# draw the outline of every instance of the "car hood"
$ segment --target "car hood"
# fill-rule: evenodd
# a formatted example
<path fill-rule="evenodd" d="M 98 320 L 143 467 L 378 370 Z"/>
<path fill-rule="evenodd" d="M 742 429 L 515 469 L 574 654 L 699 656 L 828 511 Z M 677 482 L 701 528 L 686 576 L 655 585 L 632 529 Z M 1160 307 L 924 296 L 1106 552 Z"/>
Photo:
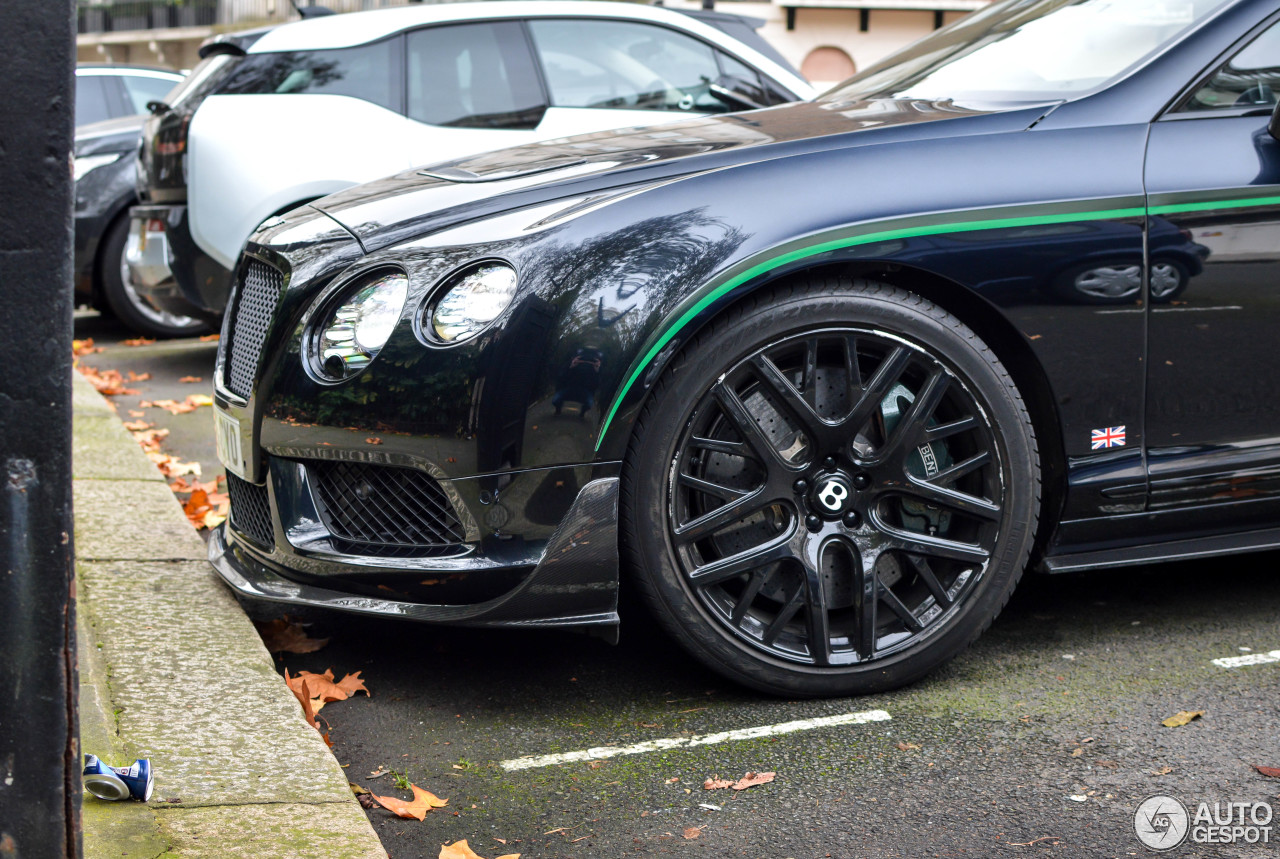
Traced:
<path fill-rule="evenodd" d="M 495 151 L 408 171 L 337 193 L 311 204 L 350 230 L 369 252 L 456 224 L 544 202 L 796 154 L 935 137 L 952 137 L 1022 130 L 1035 123 L 1052 105 L 973 107 L 945 101 L 877 100 L 858 102 L 819 101 L 797 103 L 756 111 L 699 118 L 674 124 L 595 133 Z"/>
<path fill-rule="evenodd" d="M 76 127 L 74 139 L 74 155 L 81 156 L 108 152 L 125 151 L 137 148 L 146 115 L 120 117 L 82 125 Z"/>

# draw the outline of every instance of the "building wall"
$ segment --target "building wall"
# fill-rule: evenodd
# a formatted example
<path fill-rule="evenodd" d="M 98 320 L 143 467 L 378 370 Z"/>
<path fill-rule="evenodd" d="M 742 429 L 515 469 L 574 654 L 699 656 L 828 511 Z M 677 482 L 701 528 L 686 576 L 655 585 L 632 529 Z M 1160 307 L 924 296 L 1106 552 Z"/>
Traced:
<path fill-rule="evenodd" d="M 856 9 L 803 8 L 796 10 L 794 30 L 786 30 L 786 9 L 771 3 L 755 2 L 716 2 L 715 10 L 766 20 L 759 32 L 798 70 L 810 52 L 819 47 L 830 46 L 844 50 L 859 71 L 869 67 L 891 53 L 934 32 L 934 12 L 928 11 L 871 9 L 867 32 L 860 32 L 860 11 Z M 673 8 L 700 8 L 701 3 L 688 0 L 668 0 L 664 5 Z M 964 12 L 945 12 L 944 25 L 963 18 Z M 819 88 L 839 82 L 814 80 Z"/>

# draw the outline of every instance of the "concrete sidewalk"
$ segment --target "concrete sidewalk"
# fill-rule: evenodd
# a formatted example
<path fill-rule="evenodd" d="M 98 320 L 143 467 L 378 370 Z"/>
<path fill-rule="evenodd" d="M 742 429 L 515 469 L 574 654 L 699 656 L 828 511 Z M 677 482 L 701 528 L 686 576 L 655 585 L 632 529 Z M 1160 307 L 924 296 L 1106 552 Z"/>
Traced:
<path fill-rule="evenodd" d="M 150 802 L 105 802 L 86 794 L 82 811 L 86 857 L 386 857 L 386 853 L 349 788 L 345 774 L 316 731 L 309 727 L 247 617 L 204 560 L 205 548 L 163 478 L 121 424 L 111 406 L 76 372 L 74 394 L 74 485 L 81 746 L 116 766 L 149 756 L 155 772 L 155 792 Z"/>

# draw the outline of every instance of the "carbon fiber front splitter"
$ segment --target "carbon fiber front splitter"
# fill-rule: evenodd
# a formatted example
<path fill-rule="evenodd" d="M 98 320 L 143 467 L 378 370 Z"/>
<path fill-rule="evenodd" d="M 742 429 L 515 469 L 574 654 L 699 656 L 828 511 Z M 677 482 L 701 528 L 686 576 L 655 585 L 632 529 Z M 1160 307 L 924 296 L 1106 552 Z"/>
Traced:
<path fill-rule="evenodd" d="M 605 478 L 592 481 L 583 487 L 533 571 L 514 589 L 480 604 L 442 605 L 379 599 L 296 581 L 233 537 L 228 539 L 225 523 L 213 532 L 208 548 L 210 562 L 224 581 L 237 593 L 246 597 L 296 605 L 446 624 L 515 627 L 586 627 L 596 634 L 616 643 L 618 622 L 617 603 L 619 572 L 617 530 L 619 478 Z"/>

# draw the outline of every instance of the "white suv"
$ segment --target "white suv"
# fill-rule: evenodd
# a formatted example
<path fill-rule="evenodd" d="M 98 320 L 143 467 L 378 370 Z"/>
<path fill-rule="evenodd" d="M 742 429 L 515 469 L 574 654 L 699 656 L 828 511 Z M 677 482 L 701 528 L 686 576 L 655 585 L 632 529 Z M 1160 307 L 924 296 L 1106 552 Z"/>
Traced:
<path fill-rule="evenodd" d="M 420 165 L 539 140 L 770 105 L 812 97 L 813 90 L 753 29 L 749 19 L 715 13 L 688 13 L 630 3 L 553 0 L 535 3 L 498 1 L 403 7 L 309 19 L 258 32 L 221 37 L 202 48 L 203 62 L 168 104 L 154 104 L 141 151 L 140 192 L 145 204 L 134 209 L 128 257 L 137 283 L 151 301 L 166 310 L 211 318 L 223 310 L 234 264 L 247 237 L 266 219 L 329 193 Z"/>

